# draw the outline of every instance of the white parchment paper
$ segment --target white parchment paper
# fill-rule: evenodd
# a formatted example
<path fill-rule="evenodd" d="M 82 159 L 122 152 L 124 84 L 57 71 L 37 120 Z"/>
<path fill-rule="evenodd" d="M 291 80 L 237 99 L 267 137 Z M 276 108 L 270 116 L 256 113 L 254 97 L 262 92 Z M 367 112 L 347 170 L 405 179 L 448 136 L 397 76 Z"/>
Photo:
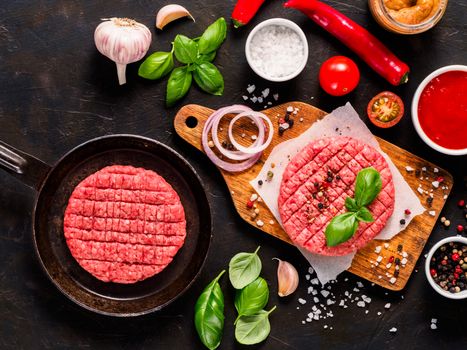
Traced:
<path fill-rule="evenodd" d="M 259 174 L 250 183 L 262 198 L 279 223 L 281 223 L 277 202 L 283 173 L 290 160 L 307 144 L 314 139 L 329 136 L 335 136 L 339 135 L 353 137 L 373 146 L 385 157 L 393 177 L 395 192 L 395 202 L 394 213 L 389 219 L 385 227 L 375 239 L 388 240 L 403 230 L 415 216 L 422 214 L 425 210 L 417 196 L 410 187 L 387 154 L 382 151 L 377 141 L 351 105 L 348 102 L 345 106 L 338 108 L 322 119 L 314 123 L 311 127 L 298 137 L 284 142 L 274 148 Z M 336 257 L 323 256 L 311 253 L 300 247 L 299 249 L 315 270 L 321 283 L 325 284 L 350 267 L 355 253 L 344 256 Z M 273 170 L 274 176 L 270 181 L 265 181 L 262 186 L 258 186 L 258 180 L 267 178 L 268 170 Z M 405 209 L 409 209 L 412 213 L 408 216 L 404 216 L 406 224 L 402 226 L 399 221 L 403 214 Z M 276 164 L 274 169 L 270 168 L 272 163 Z M 304 115 L 300 117 L 307 118 Z"/>

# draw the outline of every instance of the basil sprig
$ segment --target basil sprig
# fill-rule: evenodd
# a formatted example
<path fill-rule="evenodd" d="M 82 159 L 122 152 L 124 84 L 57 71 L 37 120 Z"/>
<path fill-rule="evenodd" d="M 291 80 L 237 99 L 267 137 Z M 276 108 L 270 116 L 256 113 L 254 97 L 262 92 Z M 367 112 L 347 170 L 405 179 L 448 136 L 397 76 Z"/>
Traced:
<path fill-rule="evenodd" d="M 208 284 L 199 297 L 195 305 L 195 316 L 194 321 L 197 332 L 202 343 L 210 350 L 216 349 L 220 344 L 224 326 L 224 297 L 222 291 L 218 282 L 220 278 L 225 272 L 224 269 L 215 279 Z"/>
<path fill-rule="evenodd" d="M 235 327 L 235 337 L 240 344 L 250 345 L 259 343 L 266 339 L 270 332 L 269 315 L 276 309 L 276 305 L 269 311 L 264 310 L 269 300 L 269 289 L 266 280 L 259 276 L 262 266 L 258 253 L 259 247 L 252 253 L 241 252 L 235 255 L 229 262 L 229 277 L 232 284 L 237 290 L 234 303 L 238 316 L 234 323 Z M 218 281 L 224 272 L 223 270 L 203 291 L 195 305 L 195 326 L 202 343 L 209 349 L 215 349 L 219 346 L 222 336 L 224 321 L 224 298 Z"/>
<path fill-rule="evenodd" d="M 199 38 L 191 39 L 186 36 L 180 34 L 176 36 L 173 43 L 173 47 L 171 52 L 157 52 L 147 57 L 145 61 L 140 65 L 138 74 L 145 79 L 157 80 L 172 72 L 167 85 L 166 102 L 167 106 L 171 106 L 187 94 L 194 78 L 197 85 L 205 92 L 215 95 L 222 95 L 224 90 L 224 80 L 222 75 L 215 65 L 211 63 L 216 56 L 216 52 L 226 38 L 227 28 L 225 19 L 221 17 L 209 26 Z M 177 61 L 185 65 L 174 69 L 174 55 Z"/>
<path fill-rule="evenodd" d="M 345 201 L 345 206 L 348 211 L 333 218 L 327 226 L 325 232 L 326 244 L 331 247 L 336 246 L 350 239 L 357 231 L 359 222 L 373 222 L 374 218 L 366 206 L 372 203 L 381 191 L 382 185 L 381 177 L 378 171 L 372 167 L 368 167 L 359 171 L 357 175 L 355 185 L 354 198 L 347 197 Z"/>

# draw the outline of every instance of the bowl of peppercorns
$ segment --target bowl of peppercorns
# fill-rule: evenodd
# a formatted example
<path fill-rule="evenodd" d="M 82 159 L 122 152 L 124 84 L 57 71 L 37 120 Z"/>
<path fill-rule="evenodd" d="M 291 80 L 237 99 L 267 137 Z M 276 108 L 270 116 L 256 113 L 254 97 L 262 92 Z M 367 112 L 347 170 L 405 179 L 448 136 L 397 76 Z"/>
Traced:
<path fill-rule="evenodd" d="M 428 254 L 426 259 L 425 270 L 428 281 L 435 291 L 447 298 L 454 299 L 463 299 L 467 298 L 467 238 L 459 236 L 452 236 L 441 240 L 432 247 Z"/>

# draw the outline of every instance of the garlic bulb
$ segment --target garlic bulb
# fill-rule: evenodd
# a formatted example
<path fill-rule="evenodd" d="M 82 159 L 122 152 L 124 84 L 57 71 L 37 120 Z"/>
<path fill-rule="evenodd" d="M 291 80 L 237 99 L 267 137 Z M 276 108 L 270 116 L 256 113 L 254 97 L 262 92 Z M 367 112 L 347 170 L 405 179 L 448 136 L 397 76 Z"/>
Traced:
<path fill-rule="evenodd" d="M 277 273 L 278 281 L 278 294 L 281 298 L 289 295 L 293 293 L 298 287 L 299 279 L 298 273 L 294 266 L 287 261 L 283 261 L 277 258 L 273 258 L 279 261 Z"/>
<path fill-rule="evenodd" d="M 121 85 L 126 83 L 125 71 L 127 64 L 138 61 L 144 57 L 148 50 L 150 45 L 152 36 L 150 31 L 146 26 L 131 19 L 125 18 L 115 18 L 103 19 L 103 22 L 98 25 L 95 31 L 94 36 L 95 44 L 99 52 L 106 56 L 116 63 L 119 83 Z"/>

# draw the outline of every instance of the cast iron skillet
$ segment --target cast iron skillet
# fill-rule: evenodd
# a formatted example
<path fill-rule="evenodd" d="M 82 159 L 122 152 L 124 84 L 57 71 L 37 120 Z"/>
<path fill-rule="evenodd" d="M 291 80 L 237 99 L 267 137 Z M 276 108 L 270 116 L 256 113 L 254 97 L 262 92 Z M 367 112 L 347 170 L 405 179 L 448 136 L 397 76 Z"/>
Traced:
<path fill-rule="evenodd" d="M 147 138 L 130 135 L 113 135 L 93 139 L 77 147 L 61 158 L 53 168 L 37 159 L 0 142 L 0 167 L 7 171 L 27 185 L 37 190 L 38 194 L 33 213 L 33 239 L 36 253 L 41 264 L 48 277 L 63 294 L 82 307 L 101 314 L 126 317 L 140 315 L 161 309 L 174 300 L 188 288 L 197 276 L 206 258 L 211 238 L 211 217 L 209 203 L 199 178 L 193 168 L 177 153 L 163 144 Z M 95 278 L 79 266 L 71 254 L 66 244 L 63 231 L 63 214 L 73 189 L 86 177 L 104 167 L 112 164 L 130 165 L 156 171 L 170 183 L 179 195 L 186 213 L 187 227 L 186 241 L 173 260 L 162 272 L 146 280 L 130 285 L 103 282 Z"/>

